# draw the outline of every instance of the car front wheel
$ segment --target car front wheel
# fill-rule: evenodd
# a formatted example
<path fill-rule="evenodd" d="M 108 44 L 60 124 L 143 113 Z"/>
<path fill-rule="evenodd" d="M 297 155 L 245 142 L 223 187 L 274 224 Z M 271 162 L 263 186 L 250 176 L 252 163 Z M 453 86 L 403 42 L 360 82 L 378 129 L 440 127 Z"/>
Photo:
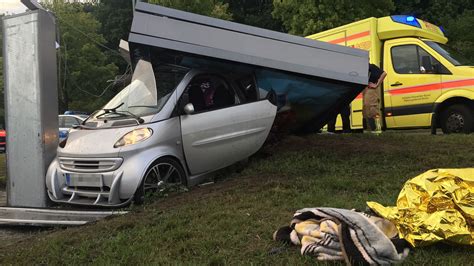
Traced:
<path fill-rule="evenodd" d="M 143 179 L 134 196 L 134 201 L 136 204 L 140 204 L 144 203 L 145 199 L 157 194 L 162 193 L 174 188 L 178 188 L 186 184 L 186 176 L 184 171 L 180 164 L 176 160 L 169 158 L 164 157 L 157 160 L 151 165 L 145 174 Z"/>

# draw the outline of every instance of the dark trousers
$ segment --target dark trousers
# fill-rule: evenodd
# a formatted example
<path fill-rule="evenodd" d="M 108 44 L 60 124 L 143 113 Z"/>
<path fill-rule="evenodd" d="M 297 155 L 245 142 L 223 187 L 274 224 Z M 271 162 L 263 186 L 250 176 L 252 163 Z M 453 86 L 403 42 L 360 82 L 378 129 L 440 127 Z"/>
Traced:
<path fill-rule="evenodd" d="M 344 133 L 349 133 L 351 132 L 350 119 L 350 106 L 348 105 L 345 106 L 344 105 L 340 111 L 341 117 L 342 118 L 343 130 Z M 335 132 L 335 126 L 338 114 L 336 112 L 336 115 L 331 118 L 328 122 L 327 132 Z"/>

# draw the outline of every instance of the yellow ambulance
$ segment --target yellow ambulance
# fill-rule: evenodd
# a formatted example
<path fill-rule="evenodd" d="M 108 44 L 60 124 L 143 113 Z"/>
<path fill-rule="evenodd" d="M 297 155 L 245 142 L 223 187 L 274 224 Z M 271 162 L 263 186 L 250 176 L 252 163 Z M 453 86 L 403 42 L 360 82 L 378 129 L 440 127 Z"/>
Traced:
<path fill-rule="evenodd" d="M 309 36 L 307 38 L 368 50 L 370 58 L 370 62 L 379 66 L 387 73 L 381 92 L 381 111 L 383 118 L 384 128 L 389 129 L 422 128 L 431 128 L 434 134 L 439 127 L 445 133 L 468 133 L 474 131 L 474 66 L 449 53 L 444 45 L 448 41 L 443 32 L 442 28 L 411 16 L 398 15 L 380 18 L 369 18 Z M 351 129 L 363 129 L 362 104 L 362 94 L 351 103 Z M 336 128 L 341 129 L 341 120 L 338 116 Z"/>

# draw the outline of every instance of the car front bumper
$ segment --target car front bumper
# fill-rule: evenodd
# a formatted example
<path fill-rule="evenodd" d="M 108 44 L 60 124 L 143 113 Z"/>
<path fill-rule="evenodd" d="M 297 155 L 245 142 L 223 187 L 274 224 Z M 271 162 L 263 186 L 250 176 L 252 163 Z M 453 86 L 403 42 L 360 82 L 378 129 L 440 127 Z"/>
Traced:
<path fill-rule="evenodd" d="M 48 196 L 53 202 L 71 204 L 93 206 L 113 207 L 115 208 L 129 205 L 133 197 L 134 192 L 141 177 L 128 175 L 132 182 L 124 182 L 124 177 L 127 173 L 130 167 L 122 158 L 76 158 L 58 157 L 50 164 L 46 177 L 46 183 L 48 190 Z M 127 160 L 132 163 L 133 160 Z"/>

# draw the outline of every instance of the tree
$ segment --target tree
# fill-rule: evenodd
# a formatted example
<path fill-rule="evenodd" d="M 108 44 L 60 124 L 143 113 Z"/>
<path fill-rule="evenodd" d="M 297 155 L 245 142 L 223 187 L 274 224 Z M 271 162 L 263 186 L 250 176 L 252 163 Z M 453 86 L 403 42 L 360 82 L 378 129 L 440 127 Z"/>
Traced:
<path fill-rule="evenodd" d="M 271 14 L 273 10 L 273 0 L 224 0 L 225 3 L 229 4 L 229 9 L 233 16 L 233 21 L 240 23 L 267 29 L 279 31 L 283 31 L 283 27 L 281 21 L 274 19 Z"/>
<path fill-rule="evenodd" d="M 60 111 L 71 109 L 84 110 L 89 112 L 98 108 L 106 102 L 113 94 L 109 91 L 104 92 L 105 87 L 112 85 L 107 80 L 113 80 L 118 70 L 116 65 L 108 62 L 107 55 L 98 47 L 105 48 L 106 41 L 103 36 L 99 33 L 100 23 L 93 17 L 91 13 L 84 12 L 85 4 L 79 3 L 65 3 L 62 1 L 52 1 L 45 4 L 56 15 L 59 26 L 60 46 L 59 66 L 62 70 L 59 77 Z"/>
<path fill-rule="evenodd" d="M 232 20 L 232 14 L 229 10 L 229 4 L 221 1 L 215 0 L 196 0 L 192 1 L 186 0 L 150 0 L 149 2 L 151 3 L 185 11 L 203 15 L 221 19 L 228 20 Z"/>
<path fill-rule="evenodd" d="M 118 50 L 120 39 L 128 40 L 128 35 L 130 31 L 133 15 L 133 11 L 132 2 L 129 0 L 101 0 L 98 5 L 91 6 L 92 13 L 96 19 L 100 22 L 101 25 L 99 33 L 103 35 L 106 41 L 105 45 L 114 50 Z M 104 51 L 107 55 L 108 59 L 119 67 L 119 73 L 123 73 L 126 69 L 128 65 L 125 60 L 109 50 Z"/>
<path fill-rule="evenodd" d="M 474 65 L 474 32 L 472 29 L 472 25 L 474 25 L 474 9 L 472 10 L 466 10 L 458 16 L 450 21 L 446 24 L 447 35 L 450 40 L 448 45 L 459 53 L 466 57 L 470 64 L 470 65 Z"/>
<path fill-rule="evenodd" d="M 419 0 L 411 1 L 395 0 L 396 8 L 395 14 L 410 14 L 436 25 L 441 26 L 445 29 L 445 33 L 449 40 L 448 45 L 467 57 L 473 64 L 474 60 L 474 33 L 472 30 L 472 25 L 474 25 L 474 1 L 470 0 L 459 0 L 455 1 L 445 0 Z"/>
<path fill-rule="evenodd" d="M 349 0 L 273 0 L 274 9 L 272 13 L 273 17 L 281 21 L 288 32 L 292 34 L 305 36 L 319 32 L 352 22 L 370 17 L 379 17 L 388 15 L 393 11 L 395 7 L 392 0 L 361 0 L 357 1 Z"/>

